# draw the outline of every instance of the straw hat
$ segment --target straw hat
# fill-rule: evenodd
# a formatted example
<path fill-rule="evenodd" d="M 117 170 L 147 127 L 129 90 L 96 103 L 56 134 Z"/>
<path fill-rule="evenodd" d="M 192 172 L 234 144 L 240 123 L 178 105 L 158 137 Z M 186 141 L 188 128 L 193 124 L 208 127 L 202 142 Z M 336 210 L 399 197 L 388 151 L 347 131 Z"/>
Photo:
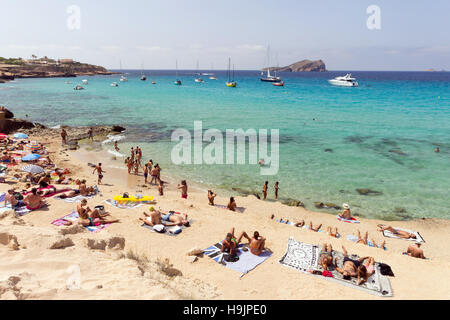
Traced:
<path fill-rule="evenodd" d="M 152 211 L 154 211 L 154 207 L 152 206 L 150 206 L 149 210 Z"/>
<path fill-rule="evenodd" d="M 346 203 L 344 203 L 343 206 L 344 209 L 350 209 L 350 206 Z"/>

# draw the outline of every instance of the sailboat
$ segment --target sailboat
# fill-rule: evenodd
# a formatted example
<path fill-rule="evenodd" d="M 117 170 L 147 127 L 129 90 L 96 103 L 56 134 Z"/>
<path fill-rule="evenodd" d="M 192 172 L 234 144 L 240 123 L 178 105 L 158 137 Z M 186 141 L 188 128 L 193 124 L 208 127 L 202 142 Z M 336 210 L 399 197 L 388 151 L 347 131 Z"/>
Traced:
<path fill-rule="evenodd" d="M 270 46 L 268 46 L 267 53 L 268 64 L 267 67 L 267 76 L 265 77 L 261 77 L 260 80 L 264 82 L 281 82 L 281 78 L 277 76 L 272 76 L 270 73 Z"/>
<path fill-rule="evenodd" d="M 234 80 L 234 64 L 233 67 L 233 76 L 231 79 L 231 69 L 230 71 L 231 63 L 231 58 L 229 58 L 228 71 L 228 81 L 226 82 L 226 86 L 229 87 L 236 87 L 237 85 L 237 84 Z"/>
<path fill-rule="evenodd" d="M 218 78 L 214 76 L 214 74 L 213 72 L 209 78 L 211 80 L 218 80 Z M 215 70 L 214 69 L 213 64 L 211 64 L 211 71 Z"/>
<path fill-rule="evenodd" d="M 144 68 L 142 63 L 141 73 L 141 77 L 140 80 L 145 81 L 147 80 L 147 78 L 145 74 L 143 72 Z"/>
<path fill-rule="evenodd" d="M 123 82 L 127 82 L 128 80 L 123 74 L 120 78 L 120 81 Z M 122 63 L 120 59 L 120 70 L 122 74 Z"/>
<path fill-rule="evenodd" d="M 180 79 L 179 81 L 178 74 L 178 68 L 177 59 L 176 61 L 176 78 L 177 78 L 174 82 L 175 85 L 182 85 L 182 83 Z"/>
<path fill-rule="evenodd" d="M 194 81 L 198 83 L 200 83 L 204 82 L 203 79 L 202 80 L 199 76 L 197 79 L 196 77 Z M 199 63 L 197 60 L 197 68 L 196 68 L 197 70 L 196 75 L 200 75 L 199 70 Z"/>

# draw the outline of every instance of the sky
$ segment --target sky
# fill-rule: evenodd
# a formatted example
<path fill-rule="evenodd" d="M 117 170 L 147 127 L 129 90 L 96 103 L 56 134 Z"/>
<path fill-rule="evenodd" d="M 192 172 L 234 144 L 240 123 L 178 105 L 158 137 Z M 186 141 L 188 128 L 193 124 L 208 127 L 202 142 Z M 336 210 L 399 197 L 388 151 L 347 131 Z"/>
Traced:
<path fill-rule="evenodd" d="M 412 0 L 406 1 L 384 0 L 304 0 L 129 0 L 125 1 L 83 0 L 0 0 L 2 26 L 0 33 L 0 56 L 30 58 L 32 54 L 57 58 L 72 58 L 78 61 L 101 65 L 111 69 L 118 69 L 121 62 L 123 69 L 174 69 L 176 59 L 180 69 L 195 69 L 198 61 L 200 69 L 226 69 L 229 56 L 238 70 L 255 70 L 267 66 L 267 46 L 270 45 L 270 65 L 284 66 L 303 59 L 323 59 L 328 70 L 400 70 L 411 71 L 431 68 L 450 70 L 450 0 Z M 374 13 L 366 11 L 371 4 L 379 7 L 379 29 L 368 29 L 367 21 Z"/>

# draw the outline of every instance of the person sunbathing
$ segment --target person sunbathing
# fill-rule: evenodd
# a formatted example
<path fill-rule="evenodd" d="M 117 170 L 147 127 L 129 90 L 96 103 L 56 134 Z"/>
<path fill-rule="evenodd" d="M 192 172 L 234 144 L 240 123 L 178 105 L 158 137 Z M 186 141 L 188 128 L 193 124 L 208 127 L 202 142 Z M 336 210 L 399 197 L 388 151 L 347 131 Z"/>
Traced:
<path fill-rule="evenodd" d="M 85 178 L 84 179 L 80 181 L 79 188 L 80 194 L 83 196 L 89 196 L 97 194 L 97 192 L 94 187 L 87 187 Z"/>
<path fill-rule="evenodd" d="M 47 174 L 45 175 L 39 179 L 38 183 L 41 188 L 45 188 L 48 187 L 51 181 L 51 177 L 50 174 Z"/>
<path fill-rule="evenodd" d="M 328 226 L 330 227 L 327 227 L 327 234 L 332 237 L 337 238 L 339 234 L 338 235 L 338 231 L 337 227 L 334 227 L 334 232 L 332 232 L 332 227 Z"/>
<path fill-rule="evenodd" d="M 266 239 L 264 237 L 260 236 L 258 231 L 255 231 L 253 237 L 251 238 L 250 245 L 250 252 L 255 255 L 259 255 L 266 249 L 265 246 L 265 241 Z"/>
<path fill-rule="evenodd" d="M 243 230 L 237 239 L 234 234 L 235 232 L 235 228 L 233 227 L 229 233 L 227 233 L 226 237 L 222 242 L 221 252 L 229 253 L 231 255 L 236 255 L 238 249 L 237 249 L 243 237 L 245 237 L 251 244 L 251 239 L 244 230 Z"/>
<path fill-rule="evenodd" d="M 343 211 L 339 216 L 344 219 L 349 220 L 353 217 L 351 215 L 350 206 L 348 204 L 344 203 L 343 206 L 344 210 Z"/>
<path fill-rule="evenodd" d="M 357 260 L 352 259 L 348 257 L 348 253 L 345 247 L 343 245 L 342 247 L 344 253 L 343 268 L 336 267 L 336 270 L 343 275 L 344 280 L 351 280 L 352 276 L 357 278 L 357 285 L 359 285 L 366 281 L 368 277 L 366 267 L 361 263 L 365 260 L 370 257 L 364 257 Z M 337 257 L 335 260 L 335 264 L 337 267 Z"/>
<path fill-rule="evenodd" d="M 423 249 L 420 248 L 421 244 L 420 243 L 416 243 L 411 245 L 410 245 L 407 250 L 406 254 L 409 256 L 417 258 L 425 259 Z"/>
<path fill-rule="evenodd" d="M 160 211 L 157 210 L 156 211 L 152 205 L 149 209 L 150 210 L 150 214 L 143 212 L 145 218 L 139 218 L 143 223 L 152 227 L 156 225 L 164 224 L 162 222 L 162 216 Z"/>
<path fill-rule="evenodd" d="M 41 208 L 46 205 L 46 203 L 38 193 L 37 188 L 32 188 L 31 193 L 26 196 L 23 200 L 25 204 L 27 209 L 32 211 Z"/>
<path fill-rule="evenodd" d="M 15 191 L 14 189 L 10 189 L 5 196 L 4 204 L 5 208 L 8 204 L 8 203 L 12 205 L 11 206 L 12 208 L 19 207 L 25 205 L 25 203 L 21 200 L 17 200 L 17 198 L 15 196 Z"/>
<path fill-rule="evenodd" d="M 76 189 L 71 189 L 73 190 L 70 190 L 59 195 L 59 198 L 63 199 L 70 198 L 80 195 L 80 190 Z"/>
<path fill-rule="evenodd" d="M 179 226 L 183 225 L 184 226 L 189 227 L 190 223 L 187 219 L 187 214 L 182 213 L 176 214 L 173 210 L 162 216 L 163 224 L 166 226 Z"/>
<path fill-rule="evenodd" d="M 227 210 L 228 209 L 232 211 L 236 211 L 237 204 L 236 203 L 234 197 L 230 197 L 230 200 L 227 206 Z"/>
<path fill-rule="evenodd" d="M 332 246 L 330 243 L 327 247 L 327 245 L 328 244 L 324 243 L 322 249 L 319 254 L 319 263 L 322 267 L 324 270 L 328 270 L 328 267 L 332 265 L 333 265 L 332 250 L 333 252 Z"/>
<path fill-rule="evenodd" d="M 375 262 L 373 257 L 366 257 L 365 261 L 364 259 L 362 265 L 366 268 L 367 274 L 367 278 L 371 276 L 375 271 L 374 266 L 374 262 Z M 367 279 L 366 280 L 367 282 Z"/>
<path fill-rule="evenodd" d="M 364 237 L 361 237 L 361 234 L 359 230 L 356 231 L 358 232 L 357 234 L 358 238 L 356 242 L 356 243 L 360 243 L 365 245 L 369 245 L 368 240 L 368 232 L 365 233 Z M 371 241 L 374 247 L 385 249 L 385 241 L 382 242 L 380 246 L 378 246 L 373 238 L 372 237 Z"/>
<path fill-rule="evenodd" d="M 102 224 L 108 224 L 115 223 L 119 222 L 119 219 L 105 219 L 105 217 L 110 215 L 107 213 L 101 214 L 97 209 L 91 210 L 87 205 L 87 200 L 83 199 L 77 206 L 77 211 L 79 215 L 79 223 L 85 227 L 90 226 L 98 226 Z"/>
<path fill-rule="evenodd" d="M 412 233 L 407 232 L 402 230 L 396 229 L 390 226 L 386 226 L 381 224 L 376 225 L 379 227 L 378 231 L 382 232 L 386 230 L 391 232 L 395 235 L 400 238 L 407 239 L 416 239 L 416 235 Z"/>
<path fill-rule="evenodd" d="M 212 190 L 208 190 L 208 195 L 209 205 L 214 206 L 214 199 L 216 196 L 216 195 Z"/>
<path fill-rule="evenodd" d="M 312 222 L 313 221 L 310 221 L 309 226 L 309 230 L 316 232 L 320 231 L 322 224 L 317 225 L 314 229 Z M 306 221 L 302 220 L 294 224 L 294 226 L 297 227 L 303 228 L 305 226 L 305 222 Z M 286 223 L 290 222 L 289 221 L 288 219 Z"/>

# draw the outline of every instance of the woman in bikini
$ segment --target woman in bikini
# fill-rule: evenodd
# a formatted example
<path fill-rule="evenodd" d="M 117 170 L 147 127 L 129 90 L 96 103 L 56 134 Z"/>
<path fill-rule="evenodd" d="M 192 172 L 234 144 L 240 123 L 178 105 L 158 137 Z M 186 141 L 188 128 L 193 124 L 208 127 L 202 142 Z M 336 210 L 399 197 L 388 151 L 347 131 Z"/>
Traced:
<path fill-rule="evenodd" d="M 260 236 L 258 231 L 256 231 L 255 230 L 254 235 L 250 242 L 250 252 L 255 255 L 259 255 L 266 249 L 265 246 L 265 241 L 266 239 L 264 237 Z"/>
<path fill-rule="evenodd" d="M 212 190 L 208 190 L 208 195 L 209 205 L 214 206 L 214 199 L 216 196 L 216 195 Z"/>
<path fill-rule="evenodd" d="M 230 197 L 229 204 L 228 202 L 227 209 L 228 209 L 232 211 L 236 211 L 237 204 L 236 203 L 234 197 Z"/>
<path fill-rule="evenodd" d="M 187 193 L 188 189 L 186 180 L 182 180 L 180 184 L 176 187 L 181 190 L 181 198 L 186 199 L 187 199 L 188 195 Z"/>
<path fill-rule="evenodd" d="M 108 224 L 115 223 L 119 222 L 119 219 L 114 219 L 110 220 L 104 218 L 110 215 L 106 213 L 104 214 L 100 214 L 97 209 L 92 210 L 88 207 L 84 208 L 87 204 L 87 200 L 83 199 L 80 204 L 77 205 L 77 211 L 79 215 L 79 223 L 85 227 L 90 226 L 97 226 L 103 224 Z"/>

